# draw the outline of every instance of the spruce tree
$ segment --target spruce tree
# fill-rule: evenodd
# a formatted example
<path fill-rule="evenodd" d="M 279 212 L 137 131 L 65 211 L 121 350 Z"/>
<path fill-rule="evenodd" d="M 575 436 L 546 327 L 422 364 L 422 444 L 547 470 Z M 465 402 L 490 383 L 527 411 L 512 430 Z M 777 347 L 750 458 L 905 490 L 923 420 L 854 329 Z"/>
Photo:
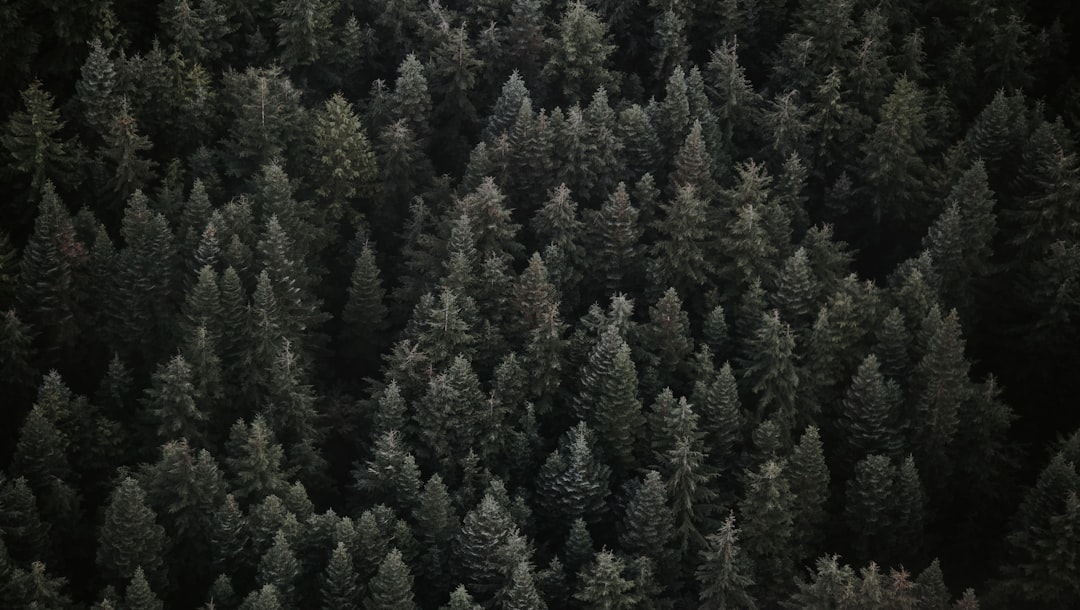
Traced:
<path fill-rule="evenodd" d="M 797 421 L 797 390 L 799 386 L 799 376 L 795 366 L 794 342 L 789 325 L 780 320 L 779 314 L 775 310 L 770 313 L 763 313 L 749 349 L 750 360 L 744 374 L 750 389 L 758 398 L 756 414 L 759 421 L 767 417 L 778 418 L 784 437 L 788 438 Z"/>
<path fill-rule="evenodd" d="M 542 505 L 546 507 L 552 517 L 568 521 L 579 518 L 594 521 L 599 520 L 606 511 L 605 501 L 609 493 L 610 468 L 596 457 L 593 450 L 594 434 L 584 422 L 579 422 L 577 426 L 568 431 L 561 440 L 560 447 L 550 454 L 540 470 L 537 483 Z"/>
<path fill-rule="evenodd" d="M 581 574 L 579 586 L 574 598 L 598 610 L 629 610 L 642 600 L 635 590 L 634 582 L 625 578 L 623 574 L 626 569 L 624 561 L 613 554 L 610 550 L 605 549 L 596 555 L 596 560 L 586 567 Z"/>
<path fill-rule="evenodd" d="M 661 204 L 660 209 L 665 216 L 654 224 L 660 238 L 651 248 L 652 259 L 649 265 L 650 278 L 654 285 L 660 286 L 667 280 L 682 294 L 691 295 L 708 283 L 712 269 L 707 257 L 709 241 L 714 237 L 712 224 L 707 213 L 708 201 L 694 184 L 686 184 L 678 186 L 672 202 Z"/>
<path fill-rule="evenodd" d="M 139 133 L 137 121 L 125 99 L 109 122 L 105 137 L 105 144 L 101 154 L 115 168 L 107 186 L 121 199 L 125 199 L 137 190 L 144 188 L 153 178 L 153 168 L 155 164 L 152 160 L 144 158 L 144 154 L 153 147 L 149 138 Z"/>
<path fill-rule="evenodd" d="M 271 494 L 285 493 L 286 481 L 280 469 L 283 453 L 282 446 L 275 441 L 272 431 L 262 416 L 258 414 L 249 426 L 239 419 L 232 427 L 227 447 L 228 453 L 226 461 L 232 476 L 232 490 L 240 499 L 256 503 Z"/>
<path fill-rule="evenodd" d="M 632 205 L 624 183 L 619 183 L 615 190 L 598 211 L 594 212 L 589 219 L 592 252 L 596 258 L 593 267 L 592 279 L 609 294 L 632 287 L 631 278 L 635 278 L 635 271 L 640 264 L 642 228 L 639 223 L 639 210 Z"/>
<path fill-rule="evenodd" d="M 320 58 L 331 27 L 330 19 L 331 15 L 330 6 L 313 0 L 278 0 L 275 4 L 273 21 L 276 26 L 277 45 L 282 49 L 280 55 L 283 64 L 286 69 L 312 64 Z"/>
<path fill-rule="evenodd" d="M 315 114 L 312 129 L 312 138 L 315 149 L 313 157 L 313 181 L 317 194 L 327 206 L 324 213 L 329 221 L 347 220 L 352 224 L 357 224 L 366 209 L 356 204 L 362 202 L 367 203 L 374 194 L 377 177 L 376 157 L 364 126 L 348 101 L 338 93 L 329 98 Z"/>
<path fill-rule="evenodd" d="M 788 485 L 795 500 L 792 524 L 792 543 L 799 552 L 798 559 L 811 558 L 824 538 L 824 527 L 828 521 L 827 503 L 829 499 L 830 473 L 823 451 L 823 444 L 817 427 L 811 425 L 807 427 L 793 450 L 785 473 L 788 479 Z"/>
<path fill-rule="evenodd" d="M 110 495 L 98 537 L 97 564 L 106 578 L 118 585 L 132 578 L 138 569 L 147 570 L 153 582 L 162 582 L 163 552 L 167 542 L 164 529 L 156 523 L 156 513 L 148 506 L 145 492 L 134 478 L 124 477 Z"/>
<path fill-rule="evenodd" d="M 635 367 L 628 344 L 621 342 L 610 362 L 611 371 L 600 380 L 596 404 L 591 415 L 596 427 L 599 444 L 618 473 L 628 472 L 635 464 L 634 448 L 643 431 L 644 421 L 641 402 L 638 396 L 638 381 Z"/>
<path fill-rule="evenodd" d="M 660 473 L 654 470 L 649 470 L 641 481 L 635 482 L 628 500 L 623 517 L 619 524 L 619 546 L 629 553 L 649 556 L 661 562 L 666 558 L 669 547 L 674 538 L 674 518 L 664 483 Z"/>
<path fill-rule="evenodd" d="M 46 188 L 46 183 L 52 181 L 60 185 L 66 185 L 71 181 L 74 161 L 74 142 L 62 140 L 59 133 L 65 126 L 56 107 L 54 96 L 44 89 L 40 81 L 35 80 L 20 93 L 24 109 L 11 112 L 4 131 L 0 138 L 0 143 L 8 152 L 12 170 L 18 174 L 29 176 L 31 192 L 36 195 Z"/>
<path fill-rule="evenodd" d="M 115 95 L 120 86 L 116 62 L 110 57 L 112 49 L 107 49 L 100 39 L 96 38 L 90 42 L 90 49 L 85 62 L 80 69 L 80 77 L 75 85 L 76 97 L 83 109 L 82 116 L 87 125 L 102 135 L 107 132 L 108 120 L 112 118 L 117 100 Z"/>
<path fill-rule="evenodd" d="M 747 553 L 756 562 L 758 575 L 778 583 L 790 577 L 793 566 L 790 548 L 794 522 L 796 498 L 792 494 L 782 464 L 770 459 L 748 475 L 745 496 L 739 506 L 742 517 L 742 532 Z"/>
<path fill-rule="evenodd" d="M 707 545 L 701 552 L 701 562 L 696 571 L 696 578 L 701 587 L 699 597 L 701 610 L 725 610 L 729 608 L 739 608 L 752 609 L 756 608 L 755 600 L 748 590 L 754 585 L 751 568 L 739 545 L 739 531 L 736 527 L 734 513 L 730 512 L 718 531 L 707 536 Z"/>
<path fill-rule="evenodd" d="M 163 604 L 152 589 L 146 578 L 142 566 L 136 568 L 125 593 L 125 607 L 131 610 L 162 610 Z"/>
<path fill-rule="evenodd" d="M 300 567 L 291 544 L 283 530 L 279 530 L 274 536 L 273 543 L 259 561 L 256 582 L 258 586 L 272 585 L 278 593 L 281 603 L 286 606 L 291 606 L 295 603 L 297 580 Z"/>
<path fill-rule="evenodd" d="M 898 471 L 887 456 L 870 454 L 856 464 L 854 477 L 848 481 L 845 494 L 845 520 L 853 535 L 853 542 L 857 556 L 863 559 L 878 557 L 890 550 L 890 530 L 895 524 L 894 505 L 895 483 Z"/>
<path fill-rule="evenodd" d="M 376 438 L 372 460 L 363 465 L 358 464 L 353 473 L 357 489 L 370 499 L 404 511 L 411 509 L 416 506 L 420 498 L 420 473 L 412 454 L 408 452 L 400 433 L 395 430 L 389 430 Z"/>
<path fill-rule="evenodd" d="M 200 423 L 206 420 L 207 415 L 198 409 L 195 399 L 195 390 L 192 380 L 192 370 L 182 355 L 177 354 L 168 363 L 158 367 L 153 376 L 151 388 L 146 391 L 145 404 L 157 426 L 158 437 L 164 442 L 185 438 L 197 446 L 203 444 L 203 427 Z"/>
<path fill-rule="evenodd" d="M 849 448 L 849 460 L 853 463 L 872 453 L 890 456 L 897 456 L 902 448 L 902 436 L 896 432 L 901 425 L 897 418 L 895 399 L 896 391 L 889 388 L 886 380 L 882 377 L 876 355 L 870 354 L 861 363 L 843 399 L 843 413 L 840 424 L 845 432 L 845 440 Z"/>
<path fill-rule="evenodd" d="M 597 88 L 613 85 L 613 77 L 606 65 L 615 48 L 608 40 L 607 28 L 596 13 L 580 1 L 568 5 L 556 25 L 557 35 L 548 41 L 549 59 L 543 70 L 543 77 L 554 86 L 559 88 L 568 103 L 583 103 Z"/>
<path fill-rule="evenodd" d="M 338 542 L 331 552 L 330 557 L 323 575 L 320 591 L 322 602 L 322 609 L 327 610 L 358 610 L 361 589 L 351 555 L 343 542 Z"/>

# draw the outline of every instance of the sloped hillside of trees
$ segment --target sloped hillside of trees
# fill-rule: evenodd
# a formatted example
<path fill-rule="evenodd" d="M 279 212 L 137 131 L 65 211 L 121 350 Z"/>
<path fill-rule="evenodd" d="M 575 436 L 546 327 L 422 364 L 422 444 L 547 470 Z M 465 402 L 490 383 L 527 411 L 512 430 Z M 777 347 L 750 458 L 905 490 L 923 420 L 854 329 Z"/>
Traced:
<path fill-rule="evenodd" d="M 0 608 L 433 610 L 1078 607 L 1080 596 L 1080 206 L 1078 9 L 1022 0 L 475 0 L 165 0 L 9 1 L 0 13 L 0 365 Z"/>

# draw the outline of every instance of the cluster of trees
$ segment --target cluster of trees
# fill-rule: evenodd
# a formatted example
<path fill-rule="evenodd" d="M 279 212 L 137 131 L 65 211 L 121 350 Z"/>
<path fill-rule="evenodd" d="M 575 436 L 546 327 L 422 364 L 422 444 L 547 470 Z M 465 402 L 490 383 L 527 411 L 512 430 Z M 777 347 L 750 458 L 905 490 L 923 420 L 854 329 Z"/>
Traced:
<path fill-rule="evenodd" d="M 742 0 L 721 1 L 353 0 L 94 0 L 72 7 L 17 0 L 0 10 L 0 74 L 19 86 L 0 95 L 0 467 L 0 608 L 451 608 L 881 608 L 1074 607 L 1080 600 L 1080 430 L 1073 403 L 1080 352 L 1080 162 L 1073 133 L 1080 115 L 1065 17 L 1028 10 L 1024 1 Z"/>

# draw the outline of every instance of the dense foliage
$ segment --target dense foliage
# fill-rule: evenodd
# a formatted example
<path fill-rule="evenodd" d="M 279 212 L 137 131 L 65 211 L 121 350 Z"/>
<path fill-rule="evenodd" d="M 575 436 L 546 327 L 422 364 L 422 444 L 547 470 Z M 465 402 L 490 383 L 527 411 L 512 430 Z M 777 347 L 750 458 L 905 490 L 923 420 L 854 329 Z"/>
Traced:
<path fill-rule="evenodd" d="M 627 0 L 372 0 L 93 0 L 71 3 L 11 0 L 0 14 L 0 320 L 0 608 L 469 609 L 1078 607 L 1080 598 L 1080 382 L 1080 201 L 1080 85 L 1070 33 L 1080 12 L 1021 0 Z"/>

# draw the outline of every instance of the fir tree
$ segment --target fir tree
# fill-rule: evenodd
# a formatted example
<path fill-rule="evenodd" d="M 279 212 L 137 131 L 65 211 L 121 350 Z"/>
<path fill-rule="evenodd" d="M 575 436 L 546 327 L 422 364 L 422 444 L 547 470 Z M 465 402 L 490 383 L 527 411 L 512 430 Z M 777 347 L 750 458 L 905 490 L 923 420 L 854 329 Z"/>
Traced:
<path fill-rule="evenodd" d="M 107 132 L 108 121 L 113 117 L 116 101 L 115 94 L 120 85 L 116 63 L 110 56 L 112 50 L 105 48 L 100 39 L 96 38 L 90 42 L 90 52 L 80 70 L 80 77 L 75 86 L 76 96 L 83 109 L 82 115 L 88 126 L 103 135 Z"/>
<path fill-rule="evenodd" d="M 419 470 L 411 453 L 407 451 L 400 433 L 391 429 L 376 438 L 375 443 L 373 460 L 364 465 L 357 465 L 353 472 L 357 488 L 373 500 L 404 510 L 415 507 L 419 499 L 421 483 Z"/>
<path fill-rule="evenodd" d="M 674 518 L 667 495 L 667 491 L 660 473 L 650 469 L 641 481 L 634 484 L 633 491 L 628 500 L 623 518 L 619 524 L 619 541 L 621 548 L 630 553 L 650 556 L 660 561 L 666 558 L 668 548 L 674 537 Z"/>
<path fill-rule="evenodd" d="M 144 188 L 153 178 L 154 161 L 142 157 L 144 153 L 153 147 L 148 137 L 139 133 L 137 122 L 125 99 L 109 122 L 105 137 L 105 146 L 102 150 L 102 154 L 115 168 L 108 184 L 113 192 L 121 199 L 125 199 L 137 190 Z"/>
<path fill-rule="evenodd" d="M 744 374 L 751 391 L 758 396 L 757 417 L 759 421 L 768 416 L 778 417 L 785 439 L 796 423 L 796 392 L 799 386 L 799 376 L 795 367 L 794 342 L 789 326 L 780 320 L 778 312 L 763 313 L 749 350 L 752 359 Z"/>
<path fill-rule="evenodd" d="M 611 85 L 613 77 L 606 66 L 615 47 L 608 42 L 607 29 L 596 13 L 579 1 L 567 6 L 556 27 L 557 37 L 548 41 L 550 57 L 543 70 L 544 77 L 553 84 L 561 83 L 562 94 L 569 103 L 581 103 L 599 88 Z"/>
<path fill-rule="evenodd" d="M 377 176 L 376 159 L 364 126 L 347 100 L 338 93 L 329 98 L 315 115 L 312 127 L 312 137 L 315 148 L 313 163 L 313 180 L 317 193 L 328 206 L 325 213 L 330 221 L 345 219 L 355 225 L 365 210 L 355 204 L 359 201 L 366 202 L 374 193 Z"/>
<path fill-rule="evenodd" d="M 228 445 L 228 455 L 226 462 L 233 477 L 232 484 L 233 492 L 241 499 L 256 502 L 271 494 L 283 493 L 287 483 L 280 469 L 283 453 L 281 445 L 275 442 L 273 434 L 263 417 L 259 414 L 249 426 L 239 419 L 232 427 Z"/>
<path fill-rule="evenodd" d="M 151 389 L 147 389 L 145 403 L 153 418 L 158 422 L 157 431 L 159 438 L 163 441 L 185 438 L 197 445 L 202 444 L 203 435 L 201 422 L 205 421 L 207 416 L 197 408 L 195 400 L 195 389 L 192 382 L 192 370 L 182 355 L 177 354 L 166 364 L 158 368 L 153 377 Z"/>
<path fill-rule="evenodd" d="M 603 205 L 590 219 L 590 229 L 595 259 L 593 277 L 609 294 L 628 287 L 640 262 L 642 229 L 638 222 L 639 210 L 632 205 L 624 184 L 620 183 L 616 189 Z"/>
<path fill-rule="evenodd" d="M 295 591 L 300 567 L 291 545 L 284 531 L 279 530 L 274 537 L 273 544 L 259 562 L 256 582 L 258 586 L 272 585 L 278 593 L 282 605 L 291 606 L 295 601 Z"/>
<path fill-rule="evenodd" d="M 97 564 L 107 578 L 115 582 L 125 582 L 134 576 L 137 569 L 148 570 L 153 581 L 160 582 L 160 576 L 163 569 L 163 552 L 167 541 L 162 527 L 156 523 L 156 513 L 147 505 L 146 494 L 135 479 L 126 476 L 116 487 L 110 497 L 98 537 Z"/>
<path fill-rule="evenodd" d="M 280 55 L 285 69 L 312 64 L 319 59 L 331 27 L 330 19 L 331 14 L 329 5 L 313 0 L 279 0 L 275 3 L 273 20 L 276 27 L 276 33 L 279 46 L 282 50 Z"/>
<path fill-rule="evenodd" d="M 901 436 L 897 434 L 898 423 L 895 411 L 896 388 L 889 389 L 888 383 L 882 376 L 876 356 L 872 354 L 865 358 L 857 371 L 843 400 L 843 418 L 840 423 L 846 433 L 845 439 L 850 448 L 850 459 L 852 463 L 872 453 L 896 457 L 902 448 Z"/>
<path fill-rule="evenodd" d="M 162 610 L 163 604 L 152 589 L 149 584 L 146 578 L 142 567 L 136 567 L 135 571 L 127 588 L 125 594 L 125 607 L 131 610 Z"/>
<path fill-rule="evenodd" d="M 322 602 L 322 607 L 326 610 L 358 610 L 361 589 L 351 555 L 343 542 L 338 542 L 335 548 L 331 551 L 330 558 L 324 573 L 320 590 Z"/>
<path fill-rule="evenodd" d="M 21 94 L 23 109 L 12 112 L 8 119 L 4 132 L 0 137 L 0 142 L 10 155 L 11 167 L 17 174 L 29 176 L 31 193 L 40 194 L 48 181 L 52 181 L 63 186 L 69 183 L 74 169 L 73 164 L 74 142 L 62 140 L 59 134 L 64 128 L 59 111 L 54 108 L 55 101 L 53 95 L 44 89 L 40 81 L 34 80 Z"/>
<path fill-rule="evenodd" d="M 742 517 L 742 533 L 744 537 L 746 551 L 758 567 L 758 574 L 780 582 L 791 575 L 792 558 L 789 552 L 793 530 L 796 498 L 792 495 L 782 464 L 770 459 L 748 475 L 745 496 L 739 506 Z"/>
<path fill-rule="evenodd" d="M 739 530 L 735 526 L 735 517 L 733 511 L 725 520 L 719 530 L 707 537 L 707 547 L 701 551 L 702 561 L 696 572 L 696 577 L 701 586 L 699 597 L 702 610 L 725 610 L 729 608 L 757 608 L 754 599 L 748 590 L 754 583 L 747 560 L 738 543 Z"/>
<path fill-rule="evenodd" d="M 619 610 L 632 608 L 641 601 L 640 596 L 634 590 L 634 582 L 625 578 L 623 574 L 626 568 L 625 563 L 609 550 L 605 549 L 596 555 L 595 561 L 585 568 L 581 576 L 579 588 L 573 597 L 598 610 Z"/>
<path fill-rule="evenodd" d="M 825 460 L 822 442 L 817 426 L 808 426 L 793 450 L 786 473 L 789 487 L 794 498 L 792 525 L 792 542 L 800 552 L 799 558 L 811 557 L 823 540 L 823 529 L 828 520 L 827 503 L 829 499 L 830 472 Z"/>
<path fill-rule="evenodd" d="M 661 285 L 665 281 L 671 282 L 681 294 L 691 295 L 707 284 L 712 269 L 707 257 L 708 243 L 713 236 L 707 212 L 707 201 L 694 185 L 686 184 L 678 187 L 673 200 L 659 206 L 665 217 L 654 225 L 661 238 L 651 249 L 654 258 L 650 262 L 650 278 L 655 285 Z"/>
<path fill-rule="evenodd" d="M 578 518 L 594 521 L 598 520 L 605 511 L 605 501 L 609 493 L 610 468 L 598 460 L 593 451 L 594 434 L 584 422 L 580 423 L 567 432 L 557 450 L 552 452 L 540 470 L 537 483 L 543 505 L 548 509 L 553 517 L 569 521 Z"/>

